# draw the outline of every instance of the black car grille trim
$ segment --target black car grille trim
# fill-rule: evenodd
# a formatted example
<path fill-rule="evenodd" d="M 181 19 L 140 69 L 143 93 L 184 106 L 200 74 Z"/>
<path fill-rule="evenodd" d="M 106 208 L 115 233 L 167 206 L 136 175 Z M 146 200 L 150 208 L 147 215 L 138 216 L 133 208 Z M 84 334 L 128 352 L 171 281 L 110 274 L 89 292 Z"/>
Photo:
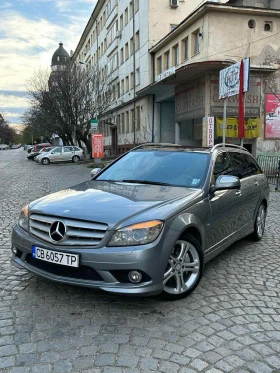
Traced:
<path fill-rule="evenodd" d="M 25 259 L 28 264 L 43 271 L 60 277 L 64 277 L 76 279 L 96 281 L 104 281 L 104 279 L 100 276 L 98 272 L 92 268 L 88 266 L 81 266 L 77 268 L 75 267 L 69 267 L 61 265 L 43 261 L 32 257 L 32 254 L 27 254 L 26 259 Z"/>

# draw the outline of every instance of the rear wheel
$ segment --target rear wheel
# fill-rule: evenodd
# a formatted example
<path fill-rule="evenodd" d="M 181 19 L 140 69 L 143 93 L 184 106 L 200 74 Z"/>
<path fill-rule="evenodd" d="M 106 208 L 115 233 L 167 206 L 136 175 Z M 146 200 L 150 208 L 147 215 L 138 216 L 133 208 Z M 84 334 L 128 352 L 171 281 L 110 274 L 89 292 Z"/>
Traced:
<path fill-rule="evenodd" d="M 258 241 L 262 239 L 265 229 L 266 213 L 266 209 L 264 203 L 261 203 L 258 210 L 254 225 L 254 231 L 251 236 L 253 240 Z"/>
<path fill-rule="evenodd" d="M 72 157 L 73 164 L 74 163 L 78 163 L 80 161 L 80 157 L 76 155 Z"/>
<path fill-rule="evenodd" d="M 165 299 L 174 300 L 183 298 L 190 294 L 197 286 L 202 276 L 203 268 L 203 255 L 200 243 L 191 234 L 187 234 L 179 240 L 177 240 L 172 250 L 169 258 L 164 276 L 163 283 L 164 288 L 162 295 Z"/>
<path fill-rule="evenodd" d="M 50 162 L 51 161 L 47 158 L 43 158 L 41 162 L 43 165 L 48 165 Z"/>

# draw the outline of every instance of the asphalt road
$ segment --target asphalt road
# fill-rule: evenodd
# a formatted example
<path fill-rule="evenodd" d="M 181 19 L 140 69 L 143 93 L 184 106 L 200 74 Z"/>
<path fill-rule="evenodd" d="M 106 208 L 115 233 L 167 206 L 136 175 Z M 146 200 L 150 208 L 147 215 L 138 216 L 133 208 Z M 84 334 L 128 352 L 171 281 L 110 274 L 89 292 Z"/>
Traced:
<path fill-rule="evenodd" d="M 140 372 L 199 373 L 280 373 L 280 193 L 272 192 L 265 236 L 261 242 L 255 243 L 247 239 L 240 241 L 206 265 L 204 276 L 199 286 L 189 298 L 174 302 L 164 302 L 156 298 L 136 298 L 117 296 L 97 291 L 54 283 L 10 266 L 10 232 L 22 207 L 33 199 L 89 179 L 90 170 L 83 165 L 63 164 L 43 166 L 27 160 L 25 151 L 18 149 L 0 152 L 0 373 L 25 373 L 66 372 L 79 373 L 136 373 Z"/>

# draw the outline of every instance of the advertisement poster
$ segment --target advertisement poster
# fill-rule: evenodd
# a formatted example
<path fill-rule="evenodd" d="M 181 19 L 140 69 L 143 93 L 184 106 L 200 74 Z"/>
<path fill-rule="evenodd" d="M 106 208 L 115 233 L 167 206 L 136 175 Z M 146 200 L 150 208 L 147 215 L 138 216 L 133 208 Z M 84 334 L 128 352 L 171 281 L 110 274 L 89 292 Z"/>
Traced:
<path fill-rule="evenodd" d="M 92 154 L 93 158 L 103 158 L 104 154 L 103 136 L 102 134 L 96 134 L 92 135 Z"/>
<path fill-rule="evenodd" d="M 270 94 L 266 95 L 266 118 L 265 133 L 265 137 L 268 138 L 280 138 L 280 94 L 277 96 L 273 94 Z"/>
<path fill-rule="evenodd" d="M 260 119 L 258 118 L 252 118 L 254 119 L 249 119 L 245 121 L 245 138 L 247 139 L 251 139 L 259 137 Z M 233 138 L 238 138 L 238 118 L 229 118 L 228 116 L 226 126 L 226 137 Z M 223 133 L 223 118 L 216 118 L 216 129 L 217 137 L 222 137 Z"/>

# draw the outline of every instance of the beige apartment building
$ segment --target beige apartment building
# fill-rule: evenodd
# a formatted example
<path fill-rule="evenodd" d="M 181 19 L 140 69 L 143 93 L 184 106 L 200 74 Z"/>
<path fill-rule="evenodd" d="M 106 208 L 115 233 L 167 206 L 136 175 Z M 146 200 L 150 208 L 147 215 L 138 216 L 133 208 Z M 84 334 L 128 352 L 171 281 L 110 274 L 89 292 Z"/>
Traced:
<path fill-rule="evenodd" d="M 114 99 L 109 110 L 100 117 L 98 131 L 104 133 L 105 139 L 105 149 L 112 154 L 121 153 L 139 143 L 164 139 L 164 136 L 159 136 L 160 118 L 156 117 L 157 109 L 156 95 L 144 91 L 154 82 L 153 58 L 149 51 L 155 45 L 160 46 L 159 41 L 167 35 L 172 37 L 177 35 L 178 25 L 189 15 L 196 11 L 204 1 L 194 0 L 98 0 L 86 26 L 76 49 L 72 57 L 72 65 L 81 63 L 86 66 L 97 65 L 100 71 L 107 70 L 108 83 L 114 94 Z M 168 125 L 175 128 L 174 118 Z"/>
<path fill-rule="evenodd" d="M 219 100 L 219 71 L 245 58 L 250 58 L 250 88 L 245 97 L 245 113 L 248 129 L 246 133 L 245 146 L 254 154 L 265 151 L 280 151 L 280 107 L 277 95 L 280 91 L 278 72 L 280 60 L 280 1 L 258 0 L 230 0 L 225 3 L 206 2 L 186 17 L 172 32 L 166 35 L 150 49 L 153 62 L 153 83 L 139 92 L 138 95 L 153 95 L 155 103 L 154 118 L 155 136 L 154 140 L 164 142 L 175 142 L 180 144 L 197 146 L 206 145 L 206 123 L 207 117 L 215 117 L 215 142 L 221 142 L 221 126 L 223 115 L 223 100 Z M 237 123 L 238 111 L 238 97 L 234 96 L 227 99 L 227 125 L 229 129 Z M 227 135 L 227 142 L 239 144 L 239 140 L 229 131 Z"/>

